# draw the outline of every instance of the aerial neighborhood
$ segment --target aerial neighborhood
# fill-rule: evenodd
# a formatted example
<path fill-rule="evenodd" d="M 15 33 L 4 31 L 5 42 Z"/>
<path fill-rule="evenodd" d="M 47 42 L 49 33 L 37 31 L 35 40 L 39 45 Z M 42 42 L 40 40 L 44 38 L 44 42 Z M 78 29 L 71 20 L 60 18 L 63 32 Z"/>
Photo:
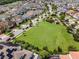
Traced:
<path fill-rule="evenodd" d="M 14 0 L 1 0 L 0 3 L 0 59 L 79 59 L 79 1 L 77 0 Z"/>

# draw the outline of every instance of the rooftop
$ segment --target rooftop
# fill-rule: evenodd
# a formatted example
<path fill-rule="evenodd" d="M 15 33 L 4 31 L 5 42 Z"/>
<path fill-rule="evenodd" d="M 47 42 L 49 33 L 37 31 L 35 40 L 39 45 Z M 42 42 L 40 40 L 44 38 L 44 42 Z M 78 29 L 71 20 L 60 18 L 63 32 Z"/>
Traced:
<path fill-rule="evenodd" d="M 70 52 L 70 54 L 72 58 L 73 59 L 79 59 L 79 52 L 78 52 L 72 51 L 74 52 Z"/>
<path fill-rule="evenodd" d="M 59 55 L 55 55 L 51 56 L 51 58 L 49 59 L 79 59 L 79 52 L 77 51 L 72 51 L 68 54 L 61 55 L 63 54 Z"/>
<path fill-rule="evenodd" d="M 4 34 L 1 34 L 0 36 L 0 40 L 3 41 L 7 41 L 11 38 L 10 37 Z"/>
<path fill-rule="evenodd" d="M 20 59 L 22 55 L 23 57 L 25 55 L 24 59 L 25 58 L 26 59 L 30 59 L 32 57 L 33 53 L 27 50 L 23 50 L 21 51 L 17 51 L 13 53 L 14 57 L 14 59 Z"/>

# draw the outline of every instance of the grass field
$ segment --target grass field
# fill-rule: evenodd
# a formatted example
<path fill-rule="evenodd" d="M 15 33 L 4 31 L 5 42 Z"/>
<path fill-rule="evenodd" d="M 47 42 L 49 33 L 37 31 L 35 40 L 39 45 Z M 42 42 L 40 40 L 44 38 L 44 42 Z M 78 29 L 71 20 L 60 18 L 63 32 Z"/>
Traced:
<path fill-rule="evenodd" d="M 58 46 L 62 48 L 63 52 L 67 52 L 68 51 L 68 47 L 72 45 L 74 46 L 78 49 L 79 49 L 78 47 L 79 47 L 79 43 L 74 41 L 73 36 L 71 34 L 67 33 L 66 28 L 62 25 L 51 24 L 47 22 L 42 22 L 37 25 L 36 27 L 34 27 L 32 29 L 26 32 L 25 32 L 25 35 L 22 35 L 20 37 L 16 38 L 17 40 L 24 40 L 25 42 L 29 42 L 31 44 L 40 48 L 41 50 L 44 46 L 47 46 L 49 50 L 53 51 L 54 49 L 56 49 Z M 26 35 L 26 36 L 25 36 Z"/>

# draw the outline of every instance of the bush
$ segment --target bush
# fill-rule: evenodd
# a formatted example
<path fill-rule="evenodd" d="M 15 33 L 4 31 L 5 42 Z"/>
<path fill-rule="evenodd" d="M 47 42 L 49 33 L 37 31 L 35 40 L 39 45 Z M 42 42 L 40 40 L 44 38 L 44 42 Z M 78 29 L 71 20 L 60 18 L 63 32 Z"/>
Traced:
<path fill-rule="evenodd" d="M 33 47 L 31 47 L 26 48 L 30 51 L 34 50 L 31 48 Z"/>
<path fill-rule="evenodd" d="M 43 50 L 39 52 L 39 54 L 41 57 L 41 59 L 48 59 L 49 55 L 50 55 L 47 51 Z"/>
<path fill-rule="evenodd" d="M 13 37 L 15 35 L 12 33 L 10 33 L 10 37 Z"/>
<path fill-rule="evenodd" d="M 44 49 L 42 50 L 44 50 L 48 51 L 48 47 L 46 46 L 42 48 Z"/>
<path fill-rule="evenodd" d="M 34 47 L 35 50 L 39 51 L 42 50 L 37 47 Z"/>
<path fill-rule="evenodd" d="M 75 47 L 72 45 L 68 47 L 68 50 L 71 51 L 77 51 L 76 47 Z"/>
<path fill-rule="evenodd" d="M 47 19 L 46 21 L 50 23 L 53 23 L 55 21 L 52 19 Z"/>
<path fill-rule="evenodd" d="M 60 20 L 64 20 L 65 18 L 65 14 L 66 13 L 62 12 L 60 14 Z"/>
<path fill-rule="evenodd" d="M 53 52 L 55 54 L 57 54 L 58 52 L 55 48 Z"/>
<path fill-rule="evenodd" d="M 62 53 L 62 48 L 58 47 L 58 53 Z"/>

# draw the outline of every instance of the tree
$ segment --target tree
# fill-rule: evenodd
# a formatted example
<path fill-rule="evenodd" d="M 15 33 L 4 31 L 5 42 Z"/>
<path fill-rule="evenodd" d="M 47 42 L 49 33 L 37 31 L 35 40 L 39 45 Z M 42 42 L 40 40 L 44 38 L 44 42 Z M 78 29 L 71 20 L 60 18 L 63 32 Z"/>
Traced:
<path fill-rule="evenodd" d="M 34 50 L 31 48 L 33 47 L 31 47 L 26 48 L 30 51 Z"/>
<path fill-rule="evenodd" d="M 42 50 L 44 50 L 48 51 L 48 47 L 46 46 L 42 48 L 44 49 Z"/>
<path fill-rule="evenodd" d="M 23 48 L 28 49 L 28 48 L 30 45 L 30 44 L 26 42 L 27 43 L 23 44 Z"/>
<path fill-rule="evenodd" d="M 62 49 L 58 46 L 58 53 L 62 53 Z"/>
<path fill-rule="evenodd" d="M 47 5 L 47 3 L 45 3 L 45 8 L 46 6 L 45 10 L 47 11 L 49 8 Z"/>
<path fill-rule="evenodd" d="M 10 37 L 13 37 L 15 35 L 12 33 L 10 33 Z"/>
<path fill-rule="evenodd" d="M 52 4 L 52 8 L 53 12 L 55 10 L 57 10 L 57 6 L 54 4 Z"/>
<path fill-rule="evenodd" d="M 50 55 L 47 51 L 43 50 L 39 52 L 39 54 L 41 57 L 41 59 L 48 59 L 49 55 Z"/>
<path fill-rule="evenodd" d="M 35 50 L 39 51 L 41 50 L 37 47 L 34 47 Z"/>
<path fill-rule="evenodd" d="M 66 15 L 64 14 L 66 13 L 62 12 L 61 11 L 59 19 L 62 20 L 64 20 Z"/>
<path fill-rule="evenodd" d="M 30 21 L 30 24 L 29 24 L 31 28 L 33 25 L 33 24 L 31 20 Z"/>
<path fill-rule="evenodd" d="M 68 47 L 68 50 L 71 51 L 76 51 L 77 50 L 76 47 L 75 47 L 72 45 Z"/>
<path fill-rule="evenodd" d="M 74 40 L 79 41 L 79 29 L 77 29 L 75 34 L 73 34 Z"/>

